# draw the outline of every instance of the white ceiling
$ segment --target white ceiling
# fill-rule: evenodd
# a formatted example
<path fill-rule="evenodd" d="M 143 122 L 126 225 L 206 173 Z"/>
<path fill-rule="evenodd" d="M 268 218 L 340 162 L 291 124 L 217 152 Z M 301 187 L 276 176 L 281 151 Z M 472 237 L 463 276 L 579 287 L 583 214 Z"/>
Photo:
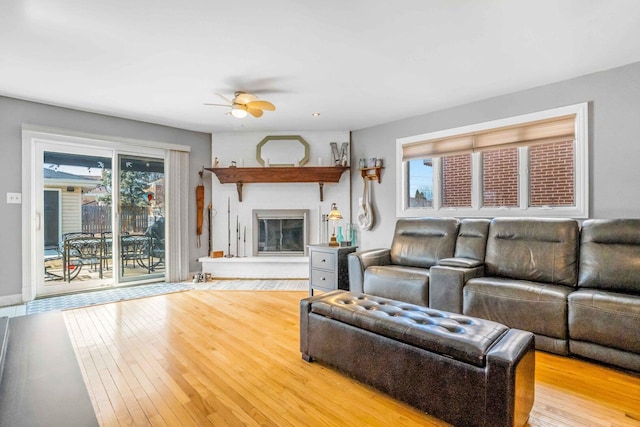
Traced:
<path fill-rule="evenodd" d="M 2 95 L 200 131 L 354 130 L 640 61 L 640 0 L 349 0 L 239 0 L 0 0 L 0 91 Z M 251 92 L 276 104 L 277 110 L 257 119 L 250 117 L 240 120 L 225 114 L 226 108 L 202 105 L 207 102 L 220 102 L 217 91 L 230 98 L 237 89 Z"/>

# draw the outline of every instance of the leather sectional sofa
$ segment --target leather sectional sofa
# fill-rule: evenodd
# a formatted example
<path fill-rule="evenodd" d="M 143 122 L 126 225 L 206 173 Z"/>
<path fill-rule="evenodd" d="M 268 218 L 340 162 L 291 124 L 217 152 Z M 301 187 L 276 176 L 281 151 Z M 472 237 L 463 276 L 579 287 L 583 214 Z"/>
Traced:
<path fill-rule="evenodd" d="M 391 248 L 357 252 L 349 255 L 350 290 L 498 322 L 509 327 L 534 332 L 537 349 L 563 355 L 574 354 L 635 371 L 640 372 L 640 219 L 601 219 L 587 220 L 582 224 L 572 219 L 512 218 L 477 219 L 424 218 L 398 220 Z"/>

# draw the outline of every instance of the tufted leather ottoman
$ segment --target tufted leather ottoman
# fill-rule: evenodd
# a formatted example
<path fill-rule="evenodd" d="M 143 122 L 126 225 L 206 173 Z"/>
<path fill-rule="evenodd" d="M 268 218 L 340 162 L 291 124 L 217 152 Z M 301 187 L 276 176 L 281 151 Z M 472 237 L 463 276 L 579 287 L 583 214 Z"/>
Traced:
<path fill-rule="evenodd" d="M 364 294 L 354 294 L 343 290 L 329 293 L 301 300 L 300 343 L 303 360 L 310 361 L 317 360 L 334 367 L 361 381 L 450 423 L 462 426 L 520 426 L 526 423 L 533 403 L 535 358 L 533 333 L 509 328 L 499 323 Z"/>

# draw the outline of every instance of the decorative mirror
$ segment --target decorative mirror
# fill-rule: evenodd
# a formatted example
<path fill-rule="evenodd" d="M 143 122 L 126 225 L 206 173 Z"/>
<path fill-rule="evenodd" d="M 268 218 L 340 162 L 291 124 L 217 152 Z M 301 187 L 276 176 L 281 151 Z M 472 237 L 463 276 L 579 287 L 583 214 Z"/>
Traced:
<path fill-rule="evenodd" d="M 302 166 L 308 162 L 309 156 L 309 145 L 301 136 L 295 135 L 279 135 L 277 136 L 267 136 L 257 145 L 256 160 L 263 166 L 283 167 L 284 166 Z"/>

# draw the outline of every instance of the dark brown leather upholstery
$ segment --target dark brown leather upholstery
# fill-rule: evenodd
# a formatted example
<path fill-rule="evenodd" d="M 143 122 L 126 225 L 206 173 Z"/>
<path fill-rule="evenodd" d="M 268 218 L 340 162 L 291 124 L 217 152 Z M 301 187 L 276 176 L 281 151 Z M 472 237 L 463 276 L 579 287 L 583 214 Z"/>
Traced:
<path fill-rule="evenodd" d="M 586 220 L 580 229 L 577 221 L 569 219 L 515 218 L 496 218 L 490 221 L 482 219 L 462 219 L 459 224 L 453 257 L 440 259 L 428 269 L 394 265 L 389 249 L 362 252 L 350 260 L 351 290 L 418 304 L 441 310 L 487 319 L 536 333 L 536 348 L 559 354 L 575 354 L 640 372 L 640 219 L 608 219 Z M 419 244 L 408 237 L 421 235 L 416 229 L 428 224 L 431 230 L 440 223 L 431 219 L 399 221 L 400 238 L 394 237 L 395 251 L 410 261 L 415 258 Z M 412 248 L 403 253 L 399 242 L 405 241 Z M 433 256 L 428 256 L 426 263 L 433 263 Z"/>
<path fill-rule="evenodd" d="M 454 257 L 440 260 L 439 264 L 447 266 L 469 268 L 476 267 L 484 263 L 487 240 L 490 223 L 490 219 L 461 219 L 456 240 Z"/>
<path fill-rule="evenodd" d="M 397 221 L 391 248 L 357 252 L 348 255 L 350 291 L 366 293 L 423 305 L 429 305 L 429 268 L 437 264 L 441 259 L 453 257 L 460 220 L 453 218 L 423 218 L 419 219 L 401 219 Z"/>
<path fill-rule="evenodd" d="M 396 265 L 389 265 L 387 266 L 372 266 L 365 270 L 364 293 L 426 306 L 428 305 L 429 295 L 429 269 Z"/>
<path fill-rule="evenodd" d="M 339 321 L 416 346 L 420 348 L 448 356 L 478 366 L 485 366 L 485 356 L 490 346 L 507 332 L 508 328 L 501 324 L 487 320 L 483 321 L 466 316 L 441 311 L 422 306 L 369 295 L 344 292 L 332 294 L 318 300 L 312 305 L 311 312 L 326 316 Z"/>
<path fill-rule="evenodd" d="M 472 278 L 484 276 L 484 260 L 490 220 L 486 219 L 461 219 L 455 246 L 454 258 L 441 259 L 438 266 L 433 266 L 430 270 L 429 293 L 429 307 L 456 313 L 463 313 L 463 285 Z"/>
<path fill-rule="evenodd" d="M 505 324 L 510 327 L 527 330 L 536 334 L 536 347 L 540 349 L 562 354 L 568 354 L 567 297 L 577 284 L 579 227 L 577 221 L 568 219 L 510 218 L 496 218 L 491 221 L 485 259 L 485 277 L 471 279 L 465 284 L 463 292 L 464 296 L 463 313 L 471 316 L 494 320 Z"/>
<path fill-rule="evenodd" d="M 569 298 L 570 315 L 569 319 L 570 335 L 573 340 L 587 341 L 606 346 L 636 353 L 640 356 L 640 298 L 630 295 L 587 289 L 572 293 Z"/>
<path fill-rule="evenodd" d="M 577 282 L 579 227 L 577 221 L 570 219 L 516 218 L 494 218 L 491 222 L 487 244 L 485 260 L 486 275 L 490 277 L 501 277 L 545 283 L 558 284 L 575 287 Z"/>
<path fill-rule="evenodd" d="M 343 371 L 357 379 L 454 425 L 477 426 L 520 426 L 526 423 L 533 403 L 535 362 L 534 339 L 531 333 L 508 328 L 494 322 L 457 315 L 381 298 L 339 291 L 301 300 L 300 309 L 300 342 L 303 358 L 308 361 L 317 360 Z"/>
<path fill-rule="evenodd" d="M 579 284 L 580 288 L 591 288 L 640 295 L 640 219 L 600 219 L 598 220 L 588 220 L 583 223 L 580 247 L 580 265 Z"/>
<path fill-rule="evenodd" d="M 469 280 L 464 287 L 463 292 L 464 296 L 463 313 L 467 315 L 493 320 L 515 328 L 527 330 L 536 334 L 536 348 L 560 354 L 568 354 L 567 307 L 567 299 L 573 288 L 564 286 L 501 278 L 482 277 Z"/>
<path fill-rule="evenodd" d="M 570 294 L 568 300 L 568 322 L 571 352 L 580 355 L 640 372 L 640 219 L 613 219 L 611 220 L 587 220 L 583 225 L 580 249 L 580 257 L 579 290 Z"/>
<path fill-rule="evenodd" d="M 397 221 L 390 252 L 390 264 L 414 267 L 429 268 L 438 263 L 441 258 L 453 257 L 459 223 L 456 218 L 422 218 L 418 219 L 401 219 Z"/>
<path fill-rule="evenodd" d="M 389 265 L 391 262 L 389 249 L 373 249 L 349 254 L 348 258 L 349 280 L 350 290 L 354 292 L 364 292 L 363 288 L 364 282 L 364 276 L 366 269 L 372 266 L 380 266 Z"/>
<path fill-rule="evenodd" d="M 437 309 L 457 313 L 463 313 L 463 287 L 470 279 L 484 276 L 484 266 L 481 264 L 477 266 L 465 268 L 461 267 L 441 266 L 435 266 L 430 269 L 429 292 L 429 302 L 428 306 Z"/>

